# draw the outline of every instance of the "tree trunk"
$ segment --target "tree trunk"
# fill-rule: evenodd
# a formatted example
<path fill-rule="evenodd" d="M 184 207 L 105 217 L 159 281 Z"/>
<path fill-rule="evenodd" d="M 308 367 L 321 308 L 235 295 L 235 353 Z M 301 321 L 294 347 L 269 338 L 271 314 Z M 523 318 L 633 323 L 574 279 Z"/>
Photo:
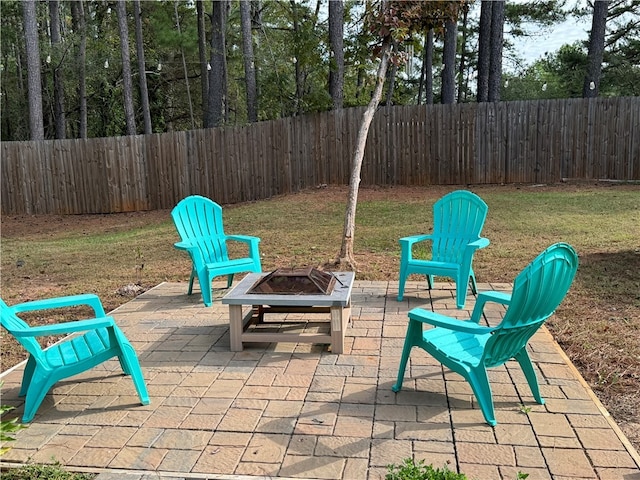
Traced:
<path fill-rule="evenodd" d="M 355 96 L 356 104 L 358 104 L 364 88 L 364 83 L 365 69 L 364 64 L 360 63 L 357 68 L 356 88 L 356 92 Z"/>
<path fill-rule="evenodd" d="M 259 102 L 260 94 L 260 70 L 258 60 L 260 59 L 255 57 L 257 51 L 259 55 L 262 43 L 261 40 L 264 33 L 264 29 L 262 17 L 262 0 L 250 0 L 251 12 L 251 18 L 252 30 L 256 30 L 256 34 L 253 38 L 255 48 L 254 49 L 254 70 L 256 86 L 256 96 L 257 102 Z M 255 109 L 258 111 L 258 104 Z"/>
<path fill-rule="evenodd" d="M 300 60 L 300 56 L 297 52 L 294 59 L 293 58 L 295 70 L 295 90 L 294 111 L 294 115 L 299 115 L 302 111 L 302 107 L 304 91 L 304 77 Z M 294 38 L 296 39 L 300 38 L 300 27 L 298 17 L 298 8 L 295 0 L 290 0 L 290 6 L 292 14 L 293 22 Z"/>
<path fill-rule="evenodd" d="M 61 43 L 59 6 L 59 0 L 49 0 L 50 30 L 52 49 L 54 53 L 52 62 L 53 66 L 54 102 L 54 113 L 55 135 L 55 139 L 66 139 L 66 122 L 64 102 L 64 81 L 62 65 L 63 59 L 60 51 Z"/>
<path fill-rule="evenodd" d="M 196 0 L 197 23 L 198 39 L 198 47 L 200 67 L 201 85 L 201 107 L 203 124 L 205 124 L 206 120 L 208 100 L 208 86 L 209 78 L 207 64 L 208 66 L 206 48 L 206 30 L 204 20 L 204 13 L 203 0 Z"/>
<path fill-rule="evenodd" d="M 395 62 L 390 70 L 387 67 L 387 79 L 388 77 L 387 86 L 387 92 L 385 104 L 387 106 L 391 106 L 393 101 L 393 96 L 395 85 L 395 79 L 397 75 L 398 66 Z"/>
<path fill-rule="evenodd" d="M 139 82 L 141 105 L 143 115 L 144 131 L 145 134 L 153 134 L 148 93 L 148 89 L 146 75 L 146 70 L 143 37 L 143 31 L 142 24 L 140 0 L 134 0 L 133 3 L 134 8 L 135 26 L 136 47 L 139 78 Z"/>
<path fill-rule="evenodd" d="M 589 39 L 588 58 L 588 64 L 583 86 L 583 98 L 593 98 L 598 97 L 604 50 L 604 44 L 606 28 L 606 21 L 609 4 L 609 1 L 601 0 L 594 2 L 592 22 L 592 26 Z"/>
<path fill-rule="evenodd" d="M 185 84 L 191 124 L 191 128 L 195 130 L 195 122 L 193 110 L 193 106 L 190 92 L 190 88 L 188 72 L 184 52 L 181 41 L 180 51 L 181 55 L 184 78 L 185 78 Z M 178 10 L 178 1 L 176 0 L 174 3 L 174 12 L 176 21 L 176 25 L 178 33 L 180 37 L 182 36 L 179 13 Z"/>
<path fill-rule="evenodd" d="M 251 24 L 251 9 L 250 0 L 240 0 L 240 6 L 241 24 L 243 47 L 243 54 L 245 78 L 247 111 L 247 115 L 249 123 L 257 122 L 257 114 L 258 110 L 257 99 L 257 86 L 255 68 L 255 61 L 253 49 L 252 31 Z"/>
<path fill-rule="evenodd" d="M 209 96 L 206 127 L 216 127 L 221 125 L 224 120 L 226 93 L 226 42 L 225 33 L 227 0 L 213 1 L 212 24 L 211 53 L 211 69 L 209 72 Z"/>
<path fill-rule="evenodd" d="M 329 13 L 328 20 L 329 26 L 330 48 L 331 59 L 330 63 L 329 84 L 329 89 L 333 105 L 333 109 L 343 109 L 344 73 L 344 52 L 343 39 L 344 17 L 344 5 L 342 0 L 329 0 Z"/>
<path fill-rule="evenodd" d="M 30 139 L 36 141 L 45 139 L 44 130 L 42 96 L 40 55 L 38 39 L 36 4 L 36 0 L 25 0 L 22 2 L 27 64 L 27 75 L 29 115 Z"/>
<path fill-rule="evenodd" d="M 491 57 L 491 25 L 493 0 L 482 0 L 481 5 L 481 9 L 479 29 L 478 52 L 477 99 L 478 102 L 488 102 L 488 97 L 489 73 Z"/>
<path fill-rule="evenodd" d="M 469 5 L 465 3 L 462 8 L 463 9 L 462 30 L 462 41 L 458 74 L 458 87 L 457 103 L 462 103 L 466 94 L 465 83 L 465 79 L 467 76 L 465 72 L 466 66 L 466 55 L 468 27 L 468 15 Z"/>
<path fill-rule="evenodd" d="M 502 82 L 502 57 L 503 43 L 504 15 L 505 1 L 494 1 L 492 9 L 490 48 L 490 61 L 488 83 L 488 102 L 496 102 L 500 101 L 501 88 Z"/>
<path fill-rule="evenodd" d="M 422 104 L 422 98 L 424 90 L 425 85 L 426 73 L 426 62 L 427 40 L 427 35 L 425 35 L 423 45 L 423 52 L 420 77 L 419 80 L 418 89 L 417 100 L 416 104 L 418 105 Z"/>
<path fill-rule="evenodd" d="M 441 87 L 441 103 L 446 104 L 451 104 L 455 103 L 455 65 L 456 53 L 457 31 L 457 20 L 447 20 L 445 23 L 445 33 L 443 55 L 442 86 Z"/>
<path fill-rule="evenodd" d="M 427 45 L 425 55 L 425 61 L 426 65 L 425 70 L 425 85 L 426 101 L 425 103 L 429 105 L 433 104 L 433 60 L 434 38 L 434 31 L 432 27 L 427 34 Z"/>
<path fill-rule="evenodd" d="M 84 10 L 84 0 L 71 2 L 71 7 L 74 31 L 79 34 L 79 44 L 77 47 L 77 72 L 79 112 L 79 123 L 78 138 L 87 138 L 88 133 L 87 116 L 86 79 L 86 26 Z"/>
<path fill-rule="evenodd" d="M 135 112 L 133 102 L 133 90 L 129 49 L 129 39 L 126 6 L 125 0 L 117 0 L 116 5 L 120 38 L 123 80 L 123 89 L 124 105 L 126 125 L 126 135 L 135 135 L 136 131 Z"/>
<path fill-rule="evenodd" d="M 361 170 L 369 128 L 381 98 L 389 60 L 391 41 L 386 39 L 382 47 L 381 57 L 376 79 L 376 86 L 372 97 L 363 115 L 358 133 L 352 166 L 349 194 L 346 211 L 341 249 L 335 265 L 341 269 L 355 270 L 356 266 L 353 250 L 355 226 L 355 219 Z"/>

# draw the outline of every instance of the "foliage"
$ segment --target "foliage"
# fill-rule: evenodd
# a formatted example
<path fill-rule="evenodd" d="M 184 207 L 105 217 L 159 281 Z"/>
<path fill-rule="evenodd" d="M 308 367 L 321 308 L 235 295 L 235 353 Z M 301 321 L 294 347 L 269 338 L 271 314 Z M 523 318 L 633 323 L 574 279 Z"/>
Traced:
<path fill-rule="evenodd" d="M 434 468 L 432 464 L 426 466 L 424 460 L 419 460 L 417 464 L 412 458 L 406 458 L 400 465 L 392 464 L 387 466 L 388 472 L 384 480 L 467 480 L 467 476 L 461 473 L 457 473 L 452 471 L 445 465 L 442 469 L 438 468 Z"/>
<path fill-rule="evenodd" d="M 505 22 L 510 26 L 510 33 L 514 36 L 528 36 L 532 34 L 526 29 L 526 24 L 535 25 L 538 27 L 548 27 L 563 21 L 567 16 L 568 12 L 562 10 L 567 0 L 543 0 L 534 2 L 505 2 Z"/>
<path fill-rule="evenodd" d="M 22 466 L 18 468 L 14 468 L 3 471 L 0 475 L 0 480 L 91 480 L 97 476 L 91 473 L 81 473 L 65 471 L 58 461 L 54 465 L 31 464 Z"/>
<path fill-rule="evenodd" d="M 25 425 L 18 423 L 18 417 L 11 420 L 4 420 L 0 421 L 0 456 L 7 452 L 11 447 L 1 446 L 6 442 L 14 441 L 16 439 L 10 435 L 22 429 L 28 428 Z M 2 416 L 6 413 L 14 409 L 16 407 L 2 405 L 0 408 L 0 416 Z M 0 380 L 0 387 L 5 383 Z"/>
<path fill-rule="evenodd" d="M 520 100 L 566 98 L 578 98 L 582 96 L 582 88 L 587 62 L 587 52 L 585 46 L 580 41 L 570 45 L 564 45 L 556 52 L 548 54 L 518 74 L 505 74 L 502 95 L 502 100 Z M 640 59 L 640 41 L 627 40 L 625 44 L 621 46 L 617 55 L 605 52 L 605 60 L 600 87 L 600 94 L 604 96 L 635 96 L 640 95 L 640 67 L 637 63 Z"/>
<path fill-rule="evenodd" d="M 571 45 L 564 45 L 555 54 L 547 54 L 545 58 L 539 60 L 519 74 L 505 74 L 501 98 L 505 100 L 527 100 L 538 99 L 571 98 L 582 97 L 582 87 L 587 59 L 586 51 L 579 43 Z"/>
<path fill-rule="evenodd" d="M 459 12 L 465 1 L 434 1 L 426 2 L 418 0 L 389 0 L 385 2 L 372 2 L 367 4 L 367 13 L 366 20 L 370 31 L 377 41 L 372 50 L 373 55 L 379 55 L 385 39 L 390 38 L 394 45 L 399 45 L 411 39 L 414 34 L 425 32 L 431 28 L 442 30 L 447 20 L 456 20 Z M 391 60 L 396 64 L 406 60 L 406 54 L 401 50 L 397 50 Z"/>
<path fill-rule="evenodd" d="M 464 47 L 459 37 L 458 62 L 464 50 L 465 64 L 458 87 L 463 89 L 462 99 L 474 99 L 479 1 L 388 1 L 389 10 L 380 13 L 380 1 L 345 0 L 345 67 L 344 106 L 366 105 L 376 80 L 372 53 L 378 53 L 384 36 L 391 35 L 398 46 L 391 60 L 398 64 L 412 58 L 414 69 L 399 69 L 395 79 L 394 104 L 410 104 L 416 102 L 426 30 L 434 27 L 434 89 L 442 67 L 441 59 L 443 19 L 457 17 L 460 7 L 469 7 L 468 24 L 458 29 L 466 34 Z M 325 0 L 276 1 L 252 3 L 252 26 L 259 101 L 259 121 L 331 109 L 327 82 L 330 60 Z M 194 2 L 155 1 L 141 3 L 147 80 L 153 132 L 193 129 L 189 106 L 194 108 L 195 128 L 202 128 L 202 83 Z M 89 137 L 125 135 L 122 68 L 117 20 L 113 3 L 100 0 L 83 0 L 86 25 L 86 91 Z M 54 138 L 54 71 L 63 77 L 68 138 L 79 137 L 80 113 L 78 49 L 82 35 L 71 14 L 71 2 L 59 2 L 63 41 L 53 44 L 48 36 L 49 15 L 47 2 L 36 2 L 40 39 L 45 137 Z M 2 141 L 24 140 L 29 137 L 24 38 L 21 3 L 17 0 L 1 1 L 0 86 L 0 129 Z M 614 0 L 610 6 L 600 95 L 640 95 L 640 3 L 632 0 Z M 503 99 L 553 98 L 574 95 L 585 50 L 579 43 L 551 53 L 541 64 L 528 67 L 516 58 L 518 73 L 507 75 L 510 87 Z M 507 2 L 505 9 L 505 51 L 509 61 L 514 60 L 513 39 L 549 29 L 561 23 L 572 4 L 566 0 Z M 227 30 L 227 68 L 226 125 L 242 125 L 247 121 L 238 0 L 229 3 Z M 135 42 L 130 43 L 134 83 L 134 104 L 139 104 Z M 127 3 L 130 36 L 135 32 L 131 3 Z M 573 8 L 572 14 L 587 17 L 590 10 Z M 211 14 L 212 2 L 203 2 L 207 19 Z M 136 122 L 142 130 L 142 110 L 138 106 Z M 205 20 L 206 37 L 210 38 L 211 24 Z M 181 63 L 184 52 L 186 67 Z"/>
<path fill-rule="evenodd" d="M 424 460 L 419 460 L 417 464 L 412 458 L 405 458 L 401 465 L 392 464 L 387 466 L 388 472 L 384 480 L 467 480 L 468 477 L 462 473 L 457 473 L 449 470 L 447 465 L 444 465 L 442 469 L 438 468 L 434 468 L 432 464 L 426 466 Z M 529 474 L 518 471 L 516 480 L 524 480 L 528 478 Z"/>
<path fill-rule="evenodd" d="M 4 443 L 5 442 L 13 441 L 16 439 L 10 435 L 9 435 L 27 427 L 17 422 L 19 421 L 17 417 L 11 420 L 2 420 L 0 423 L 0 442 Z M 0 406 L 0 415 L 4 415 L 5 413 L 11 411 L 16 407 L 6 406 L 2 405 L 4 406 Z M 2 446 L 4 447 L 0 447 L 0 455 L 2 455 L 8 451 L 12 447 L 6 447 Z"/>

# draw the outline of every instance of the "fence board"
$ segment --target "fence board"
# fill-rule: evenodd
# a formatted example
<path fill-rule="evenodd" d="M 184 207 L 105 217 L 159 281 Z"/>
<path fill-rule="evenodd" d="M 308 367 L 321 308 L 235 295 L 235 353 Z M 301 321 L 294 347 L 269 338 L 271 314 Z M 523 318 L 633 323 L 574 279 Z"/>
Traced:
<path fill-rule="evenodd" d="M 364 106 L 265 122 L 244 126 L 123 137 L 25 142 L 3 142 L 0 146 L 0 197 L 2 214 L 98 213 L 171 208 L 183 197 L 194 193 L 208 196 L 223 204 L 257 200 L 321 185 L 349 183 L 351 166 Z M 552 183 L 566 179 L 640 181 L 640 97 L 624 98 L 572 99 L 451 105 L 381 107 L 373 118 L 367 140 L 361 177 L 363 185 L 491 184 L 500 183 Z"/>

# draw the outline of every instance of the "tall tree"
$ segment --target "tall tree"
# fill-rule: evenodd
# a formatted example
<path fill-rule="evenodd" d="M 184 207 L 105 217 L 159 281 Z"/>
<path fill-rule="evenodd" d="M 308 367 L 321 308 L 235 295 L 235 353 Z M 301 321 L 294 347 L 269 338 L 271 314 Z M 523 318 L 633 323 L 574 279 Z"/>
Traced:
<path fill-rule="evenodd" d="M 451 104 L 455 103 L 455 74 L 456 70 L 455 65 L 457 45 L 457 18 L 451 18 L 446 21 L 445 26 L 445 32 L 443 54 L 442 85 L 441 83 L 441 103 L 446 104 Z"/>
<path fill-rule="evenodd" d="M 607 30 L 605 49 L 603 60 L 602 79 L 598 88 L 599 95 L 630 96 L 638 96 L 640 91 L 640 2 L 636 0 L 619 0 L 610 2 L 608 10 L 606 30 Z"/>
<path fill-rule="evenodd" d="M 344 4 L 342 0 L 329 0 L 328 18 L 330 45 L 330 53 L 331 57 L 329 77 L 329 89 L 333 105 L 333 109 L 341 109 L 343 105 L 344 75 L 344 43 L 343 39 L 344 21 Z"/>
<path fill-rule="evenodd" d="M 385 38 L 382 44 L 379 64 L 376 77 L 376 85 L 371 99 L 363 115 L 358 132 L 352 166 L 349 194 L 346 212 L 341 249 L 335 264 L 351 269 L 355 269 L 356 265 L 353 249 L 355 229 L 355 219 L 360 179 L 360 175 L 369 128 L 374 115 L 381 100 L 387 66 L 389 61 L 391 38 Z"/>
<path fill-rule="evenodd" d="M 387 69 L 387 77 L 386 81 L 387 85 L 387 92 L 385 104 L 387 106 L 391 106 L 392 104 L 396 78 L 398 69 L 398 62 L 392 62 L 391 69 Z M 392 45 L 392 49 L 397 49 L 397 45 Z"/>
<path fill-rule="evenodd" d="M 180 16 L 178 10 L 178 1 L 176 0 L 174 3 L 175 22 L 178 34 L 180 38 L 180 54 L 181 56 L 183 73 L 185 81 L 185 87 L 187 96 L 187 100 L 189 112 L 189 116 L 191 123 L 191 128 L 195 130 L 195 120 L 193 110 L 193 103 L 191 97 L 189 78 L 186 60 L 184 51 L 181 25 Z"/>
<path fill-rule="evenodd" d="M 357 266 L 353 252 L 355 228 L 355 219 L 361 171 L 370 124 L 381 99 L 387 66 L 390 60 L 401 61 L 397 51 L 392 51 L 392 46 L 399 46 L 414 33 L 424 31 L 439 21 L 443 22 L 456 18 L 459 6 L 458 2 L 446 2 L 436 1 L 430 2 L 403 0 L 383 0 L 374 4 L 368 4 L 369 12 L 367 20 L 380 43 L 372 50 L 381 58 L 377 71 L 375 88 L 370 101 L 363 115 L 358 132 L 352 164 L 348 197 L 341 248 L 334 265 L 344 268 L 353 269 Z"/>
<path fill-rule="evenodd" d="M 206 32 L 203 0 L 196 0 L 196 15 L 198 38 L 198 47 L 200 71 L 201 93 L 202 100 L 201 103 L 201 108 L 203 115 L 203 124 L 206 123 L 208 100 L 208 88 L 209 84 L 207 55 L 206 48 Z"/>
<path fill-rule="evenodd" d="M 464 100 L 466 93 L 466 86 L 465 79 L 469 79 L 466 73 L 467 51 L 467 40 L 469 28 L 468 27 L 468 21 L 469 3 L 465 2 L 462 8 L 463 13 L 462 26 L 462 33 L 460 53 L 460 59 L 458 71 L 458 91 L 457 102 L 460 103 Z"/>
<path fill-rule="evenodd" d="M 434 29 L 429 27 L 425 41 L 424 64 L 425 86 L 425 103 L 429 105 L 433 104 L 434 100 L 433 93 L 433 63 L 434 41 Z"/>
<path fill-rule="evenodd" d="M 226 42 L 226 37 L 225 33 L 226 25 L 226 13 L 228 0 L 213 1 L 212 20 L 211 49 L 211 69 L 209 72 L 209 98 L 205 127 L 216 127 L 221 125 L 225 120 L 225 107 L 227 88 Z"/>
<path fill-rule="evenodd" d="M 44 140 L 44 129 L 41 78 L 40 49 L 39 50 L 36 6 L 36 0 L 25 0 L 22 2 L 27 64 L 27 80 L 28 86 L 29 112 L 30 140 Z"/>
<path fill-rule="evenodd" d="M 136 50 L 139 77 L 140 99 L 143 116 L 144 130 L 145 135 L 153 133 L 150 110 L 148 90 L 146 74 L 146 66 L 144 48 L 143 33 L 142 16 L 140 0 L 134 0 L 133 3 L 134 8 L 135 26 Z"/>
<path fill-rule="evenodd" d="M 504 0 L 498 0 L 493 2 L 491 24 L 490 47 L 490 58 L 488 82 L 488 102 L 496 102 L 500 100 L 500 95 L 502 80 L 502 58 L 503 42 L 504 20 L 504 12 L 505 4 Z"/>
<path fill-rule="evenodd" d="M 123 88 L 124 108 L 125 112 L 126 130 L 126 135 L 136 135 L 136 130 L 135 113 L 133 99 L 133 89 L 129 48 L 129 37 L 127 17 L 126 4 L 125 0 L 118 0 L 116 3 L 116 9 L 118 20 L 118 28 L 120 36 L 121 57 L 122 61 Z"/>
<path fill-rule="evenodd" d="M 244 67 L 246 92 L 247 116 L 249 122 L 256 122 L 258 118 L 257 115 L 258 109 L 257 86 L 254 54 L 253 49 L 253 40 L 251 24 L 251 7 L 250 0 L 240 0 L 240 7 L 241 23 Z"/>
<path fill-rule="evenodd" d="M 297 115 L 302 113 L 302 105 L 304 93 L 304 83 L 305 73 L 302 64 L 302 32 L 301 21 L 299 17 L 299 7 L 295 0 L 290 0 L 290 4 L 293 27 L 293 33 L 295 54 L 293 59 L 295 71 L 295 97 L 294 114 Z"/>
<path fill-rule="evenodd" d="M 477 102 L 488 102 L 489 76 L 491 53 L 491 27 L 493 0 L 482 0 L 481 7 L 479 29 L 478 51 L 477 84 Z"/>
<path fill-rule="evenodd" d="M 53 70 L 54 98 L 54 112 L 55 138 L 60 139 L 66 138 L 66 128 L 65 105 L 63 65 L 64 56 L 61 51 L 61 40 L 59 2 L 58 0 L 49 0 L 50 30 L 50 35 L 53 53 L 53 60 L 52 58 Z"/>
<path fill-rule="evenodd" d="M 78 138 L 87 138 L 87 130 L 88 132 L 87 119 L 86 70 L 86 45 L 87 41 L 86 34 L 86 23 L 84 9 L 84 0 L 80 0 L 71 2 L 72 22 L 73 28 L 77 35 L 77 44 L 76 49 L 77 55 L 76 59 L 77 83 L 77 91 L 79 118 L 78 125 Z"/>
<path fill-rule="evenodd" d="M 592 26 L 589 38 L 588 59 L 588 64 L 583 85 L 583 98 L 593 98 L 598 96 L 600 82 L 601 78 L 602 64 L 604 52 L 607 14 L 609 4 L 609 0 L 599 0 L 593 2 L 593 7 Z"/>

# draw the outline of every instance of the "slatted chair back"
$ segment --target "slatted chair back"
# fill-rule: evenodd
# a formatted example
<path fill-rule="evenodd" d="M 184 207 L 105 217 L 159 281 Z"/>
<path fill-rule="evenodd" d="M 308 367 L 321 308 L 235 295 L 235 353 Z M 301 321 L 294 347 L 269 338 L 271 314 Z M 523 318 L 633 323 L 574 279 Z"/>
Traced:
<path fill-rule="evenodd" d="M 433 207 L 434 222 L 433 227 L 433 236 L 432 259 L 439 262 L 456 263 L 462 263 L 466 245 L 480 239 L 482 230 L 487 216 L 488 206 L 480 197 L 468 191 L 461 190 L 449 193 L 437 201 Z"/>
<path fill-rule="evenodd" d="M 551 246 L 538 255 L 515 279 L 511 299 L 503 320 L 487 342 L 483 360 L 486 367 L 498 366 L 512 358 L 523 349 L 529 340 L 542 324 L 552 315 L 567 293 L 577 272 L 578 257 L 574 249 L 566 243 L 558 243 Z"/>
<path fill-rule="evenodd" d="M 175 225 L 181 240 L 191 242 L 197 246 L 201 252 L 205 263 L 215 263 L 229 261 L 222 215 L 222 207 L 210 199 L 199 195 L 194 195 L 185 198 L 178 203 L 171 213 Z"/>

